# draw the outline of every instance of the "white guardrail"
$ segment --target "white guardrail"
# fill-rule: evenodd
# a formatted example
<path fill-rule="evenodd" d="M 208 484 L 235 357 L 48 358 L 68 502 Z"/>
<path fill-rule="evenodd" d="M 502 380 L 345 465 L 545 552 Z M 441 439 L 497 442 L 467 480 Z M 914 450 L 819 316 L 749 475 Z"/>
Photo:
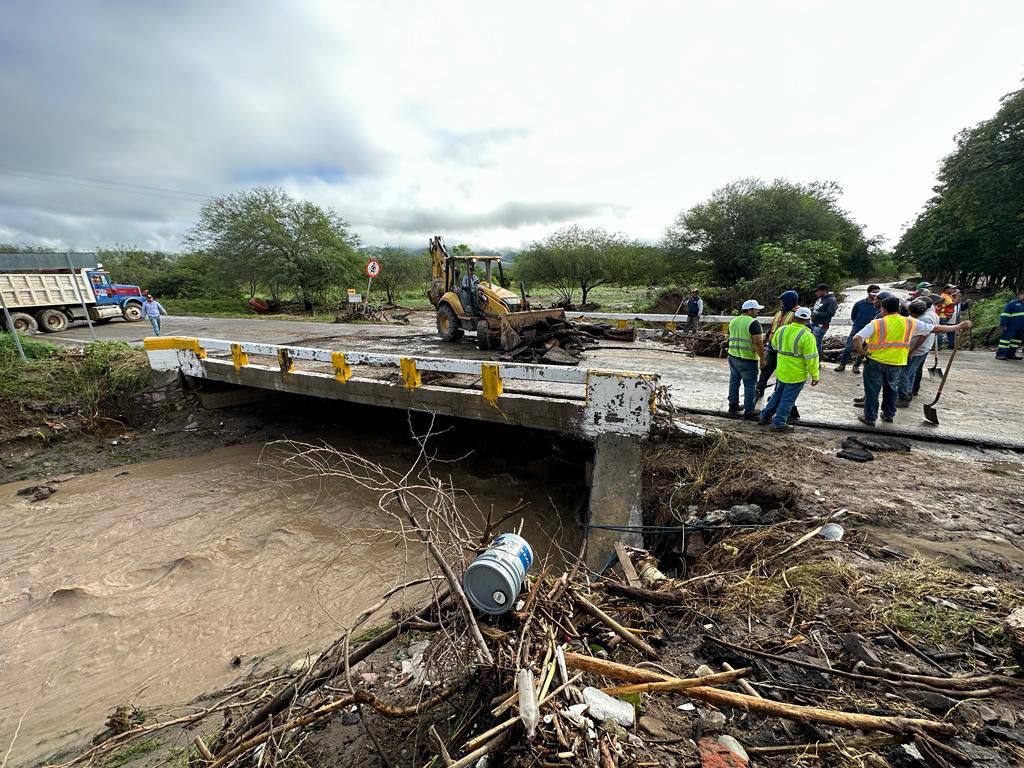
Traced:
<path fill-rule="evenodd" d="M 206 364 L 231 365 L 237 373 L 247 368 L 278 372 L 283 376 L 333 378 L 342 386 L 354 378 L 353 367 L 364 366 L 399 370 L 403 388 L 412 391 L 424 386 L 421 376 L 423 372 L 469 375 L 480 378 L 483 398 L 496 408 L 503 395 L 505 380 L 584 386 L 586 395 L 581 426 L 586 434 L 595 435 L 604 432 L 645 435 L 650 431 L 658 379 L 655 374 L 589 369 L 551 365 L 395 355 L 357 351 L 345 351 L 195 337 L 169 336 L 145 338 L 144 346 L 153 370 L 179 370 L 190 376 L 207 377 Z M 297 360 L 332 366 L 333 373 L 297 369 Z M 250 362 L 250 356 L 274 358 L 275 365 L 262 365 Z M 379 379 L 357 378 L 361 382 L 390 387 L 399 385 Z M 530 392 L 531 396 L 560 400 L 558 395 Z M 453 395 L 467 395 L 464 389 L 450 389 Z M 210 359 L 210 353 L 225 355 L 223 359 Z"/>
<path fill-rule="evenodd" d="M 674 331 L 677 325 L 685 325 L 687 321 L 686 315 L 638 313 L 584 312 L 567 312 L 565 316 L 569 319 L 592 320 L 612 320 L 624 325 L 636 321 L 665 324 Z M 700 323 L 722 323 L 727 325 L 736 315 L 701 315 Z M 851 325 L 850 320 L 841 320 L 830 323 L 830 327 L 842 327 Z M 770 324 L 773 316 L 761 316 L 757 318 L 764 326 Z"/>

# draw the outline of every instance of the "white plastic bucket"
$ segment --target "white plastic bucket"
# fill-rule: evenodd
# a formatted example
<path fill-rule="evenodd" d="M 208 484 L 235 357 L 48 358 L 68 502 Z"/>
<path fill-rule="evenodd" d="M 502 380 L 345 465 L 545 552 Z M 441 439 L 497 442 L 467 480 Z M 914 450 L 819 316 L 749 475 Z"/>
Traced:
<path fill-rule="evenodd" d="M 478 556 L 467 568 L 463 577 L 463 586 L 467 596 L 474 607 L 486 614 L 499 615 L 511 609 L 522 588 L 525 576 L 534 559 L 534 554 L 528 542 L 522 536 L 506 532 L 496 537 L 487 550 Z"/>

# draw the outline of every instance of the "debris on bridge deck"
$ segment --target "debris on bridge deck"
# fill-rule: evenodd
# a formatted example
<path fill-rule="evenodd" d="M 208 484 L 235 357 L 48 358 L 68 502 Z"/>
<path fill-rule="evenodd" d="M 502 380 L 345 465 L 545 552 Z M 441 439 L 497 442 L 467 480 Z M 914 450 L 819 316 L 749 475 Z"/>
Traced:
<path fill-rule="evenodd" d="M 542 320 L 523 331 L 516 343 L 500 356 L 501 360 L 562 365 L 575 365 L 579 363 L 584 350 L 598 348 L 600 339 L 628 342 L 635 341 L 635 330 L 631 328 L 616 328 L 606 324 L 573 322 L 568 320 L 552 318 Z"/>

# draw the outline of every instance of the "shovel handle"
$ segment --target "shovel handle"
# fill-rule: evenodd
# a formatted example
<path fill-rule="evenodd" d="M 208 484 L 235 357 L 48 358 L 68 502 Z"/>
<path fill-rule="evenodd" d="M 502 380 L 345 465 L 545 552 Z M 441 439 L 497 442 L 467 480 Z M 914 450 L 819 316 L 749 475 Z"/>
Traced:
<path fill-rule="evenodd" d="M 948 360 L 934 400 L 929 405 L 929 407 L 935 405 L 941 396 L 942 392 L 950 371 L 957 351 L 959 332 L 954 332 L 954 341 L 950 357 Z"/>

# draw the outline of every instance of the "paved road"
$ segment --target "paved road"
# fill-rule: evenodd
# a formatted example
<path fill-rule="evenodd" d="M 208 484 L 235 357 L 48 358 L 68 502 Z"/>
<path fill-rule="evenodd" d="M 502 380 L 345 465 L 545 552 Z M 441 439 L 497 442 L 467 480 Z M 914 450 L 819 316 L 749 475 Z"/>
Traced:
<path fill-rule="evenodd" d="M 925 422 L 919 402 L 898 412 L 896 424 L 883 427 L 886 432 L 946 440 L 964 439 L 1024 449 L 1024 362 L 997 362 L 992 351 L 960 351 L 938 408 L 942 426 L 935 427 Z M 408 326 L 335 324 L 254 318 L 166 317 L 164 335 L 185 335 L 339 349 L 363 350 L 406 355 L 490 359 L 494 354 L 479 351 L 470 340 L 448 345 L 435 336 L 432 313 L 417 312 Z M 658 341 L 639 341 L 633 344 L 605 342 L 600 349 L 588 352 L 583 363 L 587 367 L 657 373 L 668 386 L 676 407 L 704 412 L 725 413 L 728 369 L 725 359 L 691 357 Z M 799 403 L 802 416 L 810 424 L 859 429 L 851 399 L 862 391 L 861 380 L 849 370 L 841 374 L 826 365 L 820 386 L 802 392 Z M 101 338 L 138 343 L 147 335 L 149 324 L 116 321 L 96 329 Z M 49 339 L 73 343 L 89 341 L 87 327 L 73 327 Z M 930 402 L 939 383 L 925 375 L 920 402 Z M 942 352 L 942 365 L 946 364 L 949 352 Z"/>

